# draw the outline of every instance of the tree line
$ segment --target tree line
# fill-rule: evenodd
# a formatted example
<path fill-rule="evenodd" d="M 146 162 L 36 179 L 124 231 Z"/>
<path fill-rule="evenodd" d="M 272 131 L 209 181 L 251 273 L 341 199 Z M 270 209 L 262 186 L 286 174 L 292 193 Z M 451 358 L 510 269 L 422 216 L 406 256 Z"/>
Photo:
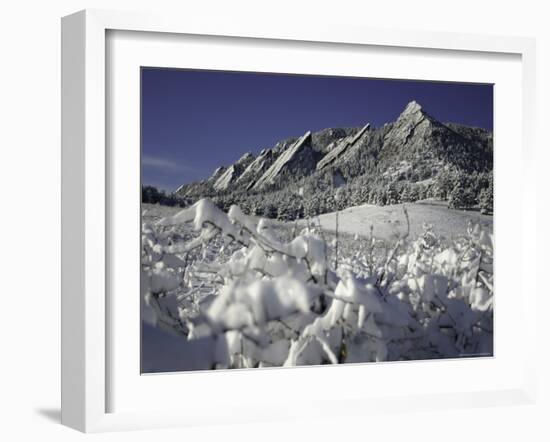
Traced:
<path fill-rule="evenodd" d="M 328 213 L 363 204 L 388 205 L 413 202 L 429 199 L 446 201 L 449 208 L 466 210 L 475 209 L 484 214 L 493 214 L 493 172 L 478 172 L 470 173 L 446 168 L 438 172 L 435 177 L 418 182 L 412 182 L 406 179 L 373 177 L 364 175 L 342 183 L 343 178 L 335 179 L 335 172 L 320 174 L 317 180 L 305 179 L 286 187 L 275 189 L 268 193 L 253 193 L 245 191 L 227 192 L 214 195 L 203 195 L 211 198 L 216 205 L 226 211 L 235 204 L 241 207 L 245 212 L 253 215 L 288 221 Z M 201 197 L 181 198 L 172 193 L 167 193 L 152 186 L 142 186 L 142 202 L 171 206 L 188 207 Z"/>

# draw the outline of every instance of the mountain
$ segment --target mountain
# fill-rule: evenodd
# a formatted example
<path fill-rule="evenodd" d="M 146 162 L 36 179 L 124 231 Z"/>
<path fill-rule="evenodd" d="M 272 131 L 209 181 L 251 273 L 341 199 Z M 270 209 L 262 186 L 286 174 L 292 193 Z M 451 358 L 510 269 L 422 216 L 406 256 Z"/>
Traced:
<path fill-rule="evenodd" d="M 247 168 L 254 160 L 254 156 L 249 152 L 241 157 L 237 162 L 230 166 L 226 169 L 218 176 L 213 184 L 213 188 L 218 191 L 226 190 L 235 182 L 239 179 Z M 215 170 L 221 170 L 219 168 Z M 216 172 L 213 174 L 216 175 Z"/>
<path fill-rule="evenodd" d="M 323 154 L 327 154 L 331 149 L 343 139 L 349 136 L 351 136 L 357 133 L 358 128 L 327 128 L 312 134 L 312 148 L 317 151 Z"/>
<path fill-rule="evenodd" d="M 247 189 L 254 185 L 257 181 L 269 168 L 277 158 L 277 154 L 271 149 L 263 149 L 258 157 L 253 160 L 239 177 L 236 182 L 238 183 L 247 185 Z"/>
<path fill-rule="evenodd" d="M 483 141 L 482 137 L 476 136 L 474 131 L 463 126 L 457 125 L 449 126 L 439 122 L 424 111 L 420 105 L 413 100 L 404 110 L 385 136 L 381 154 L 381 159 L 383 167 L 398 156 L 403 160 L 414 162 L 435 160 L 461 169 L 470 171 L 492 167 L 492 147 L 485 150 L 481 147 L 487 142 L 488 138 Z M 481 134 L 483 130 L 479 129 L 477 134 Z"/>
<path fill-rule="evenodd" d="M 316 169 L 321 170 L 330 165 L 334 163 L 338 160 L 344 158 L 346 154 L 348 154 L 353 146 L 365 135 L 366 131 L 370 128 L 370 124 L 368 122 L 365 126 L 353 135 L 351 135 L 339 140 L 333 147 L 328 149 L 328 153 L 317 163 Z"/>
<path fill-rule="evenodd" d="M 309 130 L 301 137 L 285 150 L 281 154 L 271 165 L 265 172 L 251 187 L 254 190 L 259 190 L 285 182 L 294 181 L 310 174 L 315 167 L 320 157 L 320 153 L 315 151 L 312 146 L 312 134 Z"/>
<path fill-rule="evenodd" d="M 310 195 L 343 186 L 350 192 L 361 192 L 383 188 L 391 183 L 414 185 L 418 183 L 429 186 L 444 173 L 471 175 L 491 173 L 493 168 L 493 137 L 491 132 L 484 129 L 470 127 L 454 123 L 442 123 L 425 111 L 419 103 L 413 101 L 408 104 L 395 121 L 377 128 L 367 122 L 362 127 L 348 128 L 329 128 L 313 133 L 309 130 L 301 136 L 284 139 L 271 148 L 264 149 L 256 156 L 248 152 L 231 165 L 219 167 L 212 176 L 200 182 L 183 185 L 175 192 L 177 197 L 193 200 L 206 196 L 231 201 L 245 202 L 253 199 L 266 205 L 273 194 L 284 192 L 291 193 L 300 188 L 308 189 Z M 477 187 L 487 185 L 485 181 Z M 443 189 L 444 196 L 448 190 Z"/>
<path fill-rule="evenodd" d="M 216 169 L 212 176 L 200 182 L 181 185 L 175 192 L 177 196 L 182 197 L 212 196 L 221 192 L 252 190 L 257 191 L 273 187 L 308 175 L 315 169 L 318 162 L 333 146 L 344 138 L 357 133 L 357 128 L 329 128 L 313 133 L 309 131 L 300 137 L 294 137 L 281 140 L 272 148 L 262 150 L 256 158 L 252 153 L 247 153 L 233 164 L 227 167 L 221 166 Z"/>

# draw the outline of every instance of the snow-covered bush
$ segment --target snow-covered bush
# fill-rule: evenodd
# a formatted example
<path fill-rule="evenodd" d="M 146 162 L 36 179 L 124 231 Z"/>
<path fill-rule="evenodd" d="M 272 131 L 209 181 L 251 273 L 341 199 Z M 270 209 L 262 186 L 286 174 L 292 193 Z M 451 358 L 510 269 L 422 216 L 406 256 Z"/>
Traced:
<path fill-rule="evenodd" d="M 246 215 L 235 205 L 226 214 L 206 198 L 174 215 L 142 226 L 142 320 L 176 334 L 187 340 L 208 338 L 216 342 L 203 369 L 279 366 L 458 357 L 492 353 L 493 333 L 493 236 L 474 225 L 452 243 L 443 243 L 427 225 L 419 238 L 409 239 L 405 233 L 392 244 L 379 244 L 372 233 L 367 238 L 357 238 L 358 247 L 353 253 L 339 252 L 341 258 L 337 269 L 332 258 L 333 248 L 321 230 L 311 223 L 300 231 L 292 224 L 293 237 L 286 241 L 271 221 Z"/>

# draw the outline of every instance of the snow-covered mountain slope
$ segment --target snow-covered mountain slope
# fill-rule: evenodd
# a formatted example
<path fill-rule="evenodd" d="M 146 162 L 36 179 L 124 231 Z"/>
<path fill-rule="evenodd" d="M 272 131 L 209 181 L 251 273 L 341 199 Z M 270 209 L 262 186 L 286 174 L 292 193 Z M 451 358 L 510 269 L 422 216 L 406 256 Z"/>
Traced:
<path fill-rule="evenodd" d="M 312 148 L 311 143 L 311 133 L 309 130 L 289 148 L 282 153 L 252 187 L 256 191 L 274 184 L 286 177 L 298 178 L 300 175 L 304 176 L 311 172 L 315 167 L 316 163 L 315 158 L 315 153 Z"/>
<path fill-rule="evenodd" d="M 356 134 L 360 128 L 328 128 L 312 133 L 312 145 L 313 149 L 323 154 L 324 155 L 331 151 L 332 148 L 345 138 Z"/>
<path fill-rule="evenodd" d="M 274 147 L 262 150 L 257 157 L 247 154 L 230 166 L 217 168 L 212 176 L 200 182 L 183 185 L 175 192 L 178 197 L 195 199 L 206 196 L 213 197 L 220 194 L 268 193 L 276 189 L 287 188 L 298 182 L 311 189 L 324 187 L 330 176 L 339 175 L 348 183 L 360 177 L 368 177 L 369 181 L 382 181 L 401 179 L 403 174 L 416 176 L 411 183 L 432 178 L 440 171 L 446 169 L 462 170 L 467 173 L 492 171 L 493 162 L 493 142 L 492 133 L 483 129 L 469 127 L 453 123 L 441 123 L 429 114 L 417 102 L 411 101 L 396 120 L 377 128 L 367 124 L 360 128 L 329 128 L 313 133 L 309 131 L 300 137 L 287 138 L 278 142 Z"/>
<path fill-rule="evenodd" d="M 386 143 L 393 143 L 405 146 L 412 138 L 416 134 L 423 134 L 430 129 L 430 126 L 434 121 L 422 108 L 416 101 L 411 101 L 406 107 L 394 124 L 391 131 L 386 135 L 385 140 Z"/>
<path fill-rule="evenodd" d="M 245 170 L 239 177 L 236 181 L 238 183 L 245 183 L 249 187 L 253 186 L 256 181 L 266 172 L 276 159 L 277 155 L 273 149 L 265 149 L 260 152 L 260 154 L 255 160 L 251 162 Z"/>
<path fill-rule="evenodd" d="M 215 190 L 224 190 L 228 189 L 231 184 L 236 181 L 247 168 L 254 160 L 254 156 L 250 153 L 245 153 L 239 160 L 224 171 L 215 182 L 213 186 Z"/>
<path fill-rule="evenodd" d="M 438 121 L 427 113 L 419 104 L 414 101 L 409 103 L 389 131 L 385 134 L 382 148 L 379 157 L 381 167 L 386 169 L 396 160 L 400 161 L 405 160 L 414 164 L 420 161 L 448 165 L 468 171 L 478 171 L 492 169 L 492 137 L 489 144 L 488 132 L 478 128 L 477 132 L 456 124 L 454 129 Z"/>
<path fill-rule="evenodd" d="M 317 164 L 316 169 L 321 170 L 329 165 L 333 163 L 338 159 L 342 157 L 351 147 L 355 145 L 358 140 L 365 135 L 366 131 L 370 128 L 370 124 L 368 122 L 361 130 L 354 135 L 351 135 L 338 142 L 335 147 L 328 152 Z"/>
<path fill-rule="evenodd" d="M 227 169 L 227 167 L 223 166 L 217 167 L 209 179 L 210 180 L 216 181 Z"/>

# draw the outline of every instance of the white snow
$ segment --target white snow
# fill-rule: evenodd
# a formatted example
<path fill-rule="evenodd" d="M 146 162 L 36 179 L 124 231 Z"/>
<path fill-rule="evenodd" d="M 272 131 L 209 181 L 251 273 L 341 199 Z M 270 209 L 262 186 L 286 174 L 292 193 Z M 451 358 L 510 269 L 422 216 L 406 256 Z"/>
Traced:
<path fill-rule="evenodd" d="M 449 209 L 441 204 L 419 204 L 411 203 L 406 205 L 409 217 L 410 236 L 415 237 L 424 233 L 424 224 L 432 224 L 434 233 L 449 239 L 466 231 L 470 222 L 479 223 L 483 228 L 484 241 L 492 245 L 492 217 L 473 212 Z M 404 234 L 407 229 L 407 223 L 403 210 L 404 204 L 381 206 L 366 204 L 358 206 L 353 206 L 339 211 L 339 231 L 353 235 L 357 234 L 360 238 L 370 236 L 370 229 L 372 225 L 375 238 L 391 240 Z M 323 229 L 329 231 L 336 231 L 336 213 L 325 213 L 315 218 Z M 299 221 L 299 225 L 307 225 L 307 220 Z"/>
<path fill-rule="evenodd" d="M 172 358 L 174 369 L 242 368 L 331 363 L 458 357 L 478 351 L 492 353 L 493 272 L 493 235 L 477 224 L 464 229 L 464 236 L 454 239 L 446 247 L 431 230 L 389 244 L 385 255 L 372 262 L 368 249 L 359 249 L 358 256 L 343 258 L 355 261 L 355 266 L 343 265 L 336 270 L 327 258 L 327 249 L 331 247 L 315 229 L 306 226 L 289 241 L 282 241 L 272 229 L 274 222 L 249 216 L 235 205 L 226 214 L 206 198 L 189 207 L 142 228 L 141 312 L 143 324 L 170 332 L 186 343 L 180 348 L 195 361 L 190 365 L 180 354 Z M 169 365 L 169 360 L 148 349 L 144 354 L 156 355 L 162 368 Z M 361 207 L 341 212 L 342 219 L 361 211 Z M 156 368 L 149 360 L 144 366 Z"/>

